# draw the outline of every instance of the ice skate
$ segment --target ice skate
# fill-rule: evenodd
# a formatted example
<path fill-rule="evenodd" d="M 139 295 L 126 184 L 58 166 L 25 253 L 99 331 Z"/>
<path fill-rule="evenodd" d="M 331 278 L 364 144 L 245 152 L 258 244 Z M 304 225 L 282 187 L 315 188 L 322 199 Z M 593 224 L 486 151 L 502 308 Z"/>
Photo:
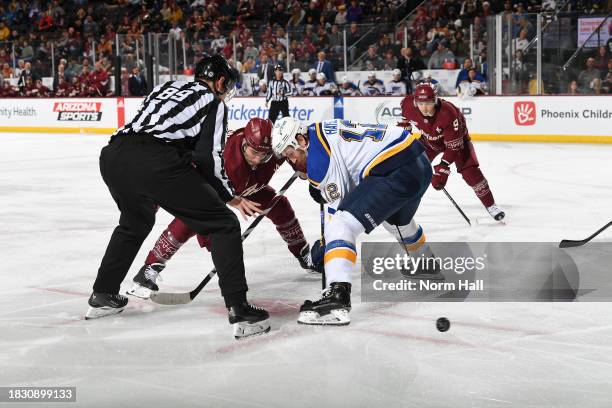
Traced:
<path fill-rule="evenodd" d="M 128 298 L 119 294 L 99 293 L 93 292 L 88 301 L 89 308 L 85 316 L 86 320 L 117 314 L 123 311 L 128 302 Z"/>
<path fill-rule="evenodd" d="M 490 205 L 492 206 L 487 207 L 487 210 L 492 217 L 497 221 L 501 221 L 504 219 L 505 215 L 504 211 L 499 208 L 496 204 Z"/>
<path fill-rule="evenodd" d="M 252 336 L 259 335 L 270 331 L 269 315 L 267 311 L 261 308 L 256 307 L 246 302 L 235 306 L 228 309 L 228 316 L 230 324 L 233 324 L 234 328 L 234 336 L 237 340 Z"/>
<path fill-rule="evenodd" d="M 134 277 L 133 280 L 133 285 L 126 293 L 133 296 L 144 299 L 149 299 L 151 294 L 160 290 L 157 284 L 157 280 L 161 281 L 159 274 L 165 267 L 165 265 L 160 263 L 154 263 L 150 265 L 144 265 Z"/>
<path fill-rule="evenodd" d="M 300 315 L 298 319 L 298 323 L 312 325 L 347 325 L 351 322 L 349 313 L 351 309 L 350 296 L 351 288 L 351 284 L 346 282 L 333 282 L 330 286 L 323 294 L 322 298 L 317 301 L 306 300 L 300 308 Z"/>
<path fill-rule="evenodd" d="M 310 272 L 322 274 L 323 270 L 322 265 L 315 265 L 312 259 L 310 246 L 307 243 L 302 249 L 299 256 L 297 258 L 301 267 L 306 270 Z"/>

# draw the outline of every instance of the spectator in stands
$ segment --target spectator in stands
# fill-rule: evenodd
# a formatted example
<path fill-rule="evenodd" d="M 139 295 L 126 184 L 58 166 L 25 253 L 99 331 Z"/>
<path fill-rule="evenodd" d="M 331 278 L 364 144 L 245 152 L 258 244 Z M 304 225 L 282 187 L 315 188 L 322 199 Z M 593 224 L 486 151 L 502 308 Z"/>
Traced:
<path fill-rule="evenodd" d="M 129 89 L 129 82 L 130 76 L 128 71 L 126 67 L 121 67 L 121 72 L 120 76 L 121 80 L 121 92 L 120 96 L 131 96 Z"/>
<path fill-rule="evenodd" d="M 529 41 L 527 38 L 527 30 L 525 29 L 521 29 L 519 33 L 519 37 L 515 39 L 514 40 L 514 47 L 515 51 L 519 50 L 523 52 L 527 47 L 529 43 Z"/>
<path fill-rule="evenodd" d="M 371 70 L 378 70 L 382 69 L 383 64 L 383 60 L 381 58 L 378 54 L 377 47 L 374 45 L 369 45 L 364 61 L 366 67 L 370 67 Z"/>
<path fill-rule="evenodd" d="M 109 95 L 109 80 L 108 73 L 104 70 L 100 61 L 96 61 L 95 68 L 90 77 L 91 85 L 93 89 L 92 96 L 104 97 Z"/>
<path fill-rule="evenodd" d="M 418 41 L 422 41 L 426 39 L 426 35 L 428 31 L 427 28 L 430 22 L 430 17 L 426 13 L 425 7 L 419 7 L 416 12 L 416 16 L 412 23 L 413 38 Z"/>
<path fill-rule="evenodd" d="M 39 91 L 36 87 L 33 79 L 32 76 L 28 76 L 26 77 L 25 78 L 25 82 L 23 86 L 22 88 L 21 86 L 21 95 L 27 97 L 38 97 Z"/>
<path fill-rule="evenodd" d="M 578 83 L 582 93 L 593 93 L 593 81 L 596 79 L 600 79 L 601 77 L 600 71 L 594 67 L 595 63 L 595 59 L 591 57 L 586 60 L 586 69 L 580 72 L 578 79 Z"/>
<path fill-rule="evenodd" d="M 422 70 L 426 69 L 426 67 L 422 60 L 418 56 L 414 56 L 412 48 L 407 47 L 401 49 L 401 57 L 398 62 L 397 67 L 402 73 L 402 80 L 406 82 L 408 89 L 406 90 L 410 93 L 412 88 L 411 86 L 412 76 L 413 72 Z"/>
<path fill-rule="evenodd" d="M 148 93 L 147 85 L 146 81 L 140 70 L 140 67 L 137 65 L 132 68 L 132 74 L 129 79 L 128 84 L 129 92 L 130 96 L 144 96 Z"/>
<path fill-rule="evenodd" d="M 385 94 L 385 90 L 384 85 L 382 81 L 376 78 L 375 72 L 370 72 L 368 75 L 368 80 L 362 84 L 362 91 L 363 95 L 368 96 L 380 96 Z"/>
<path fill-rule="evenodd" d="M 578 84 L 576 80 L 571 80 L 568 86 L 567 93 L 567 94 L 572 95 L 576 95 L 580 94 L 579 87 L 578 89 Z"/>
<path fill-rule="evenodd" d="M 390 48 L 384 53 L 384 58 L 382 62 L 382 68 L 380 69 L 387 71 L 393 70 L 397 65 L 397 59 L 394 57 L 393 52 Z"/>
<path fill-rule="evenodd" d="M 20 96 L 19 89 L 11 85 L 11 83 L 8 79 L 4 79 L 2 84 L 2 88 L 0 90 L 0 97 L 6 98 Z"/>
<path fill-rule="evenodd" d="M 607 72 L 603 79 L 602 87 L 603 91 L 609 94 L 612 93 L 612 59 L 608 60 Z"/>
<path fill-rule="evenodd" d="M 360 23 L 362 18 L 363 12 L 363 10 L 359 4 L 357 0 L 351 0 L 350 5 L 348 8 L 347 13 L 346 20 L 351 23 L 353 22 L 358 23 Z"/>
<path fill-rule="evenodd" d="M 326 78 L 331 81 L 335 82 L 335 74 L 333 66 L 331 62 L 327 60 L 325 52 L 321 51 L 316 55 L 318 59 L 314 67 L 317 73 L 321 72 L 325 74 Z"/>
<path fill-rule="evenodd" d="M 20 76 L 18 81 L 18 85 L 20 88 L 25 86 L 27 82 L 27 78 L 31 78 L 33 79 L 32 84 L 34 84 L 34 81 L 39 78 L 37 74 L 32 70 L 32 67 L 30 62 L 25 62 L 24 67 L 24 69 L 20 72 Z"/>
<path fill-rule="evenodd" d="M 285 5 L 283 2 L 279 2 L 274 9 L 269 18 L 269 22 L 272 26 L 277 25 L 281 27 L 285 27 L 290 17 L 285 10 Z"/>
<path fill-rule="evenodd" d="M 407 94 L 407 90 L 406 83 L 402 79 L 402 72 L 397 68 L 393 70 L 393 75 L 391 80 L 385 84 L 385 90 L 387 95 L 402 96 Z"/>
<path fill-rule="evenodd" d="M 22 44 L 23 44 L 21 51 L 21 58 L 25 61 L 27 62 L 32 60 L 34 56 L 34 52 L 33 48 L 28 41 L 24 40 Z"/>
<path fill-rule="evenodd" d="M 20 78 L 22 71 L 26 70 L 25 69 L 25 61 L 21 59 L 19 59 L 17 63 L 17 66 L 14 71 L 14 77 L 16 78 Z"/>
<path fill-rule="evenodd" d="M 329 37 L 329 49 L 331 53 L 341 54 L 343 50 L 343 43 L 344 45 L 343 34 L 339 30 L 337 25 L 332 25 L 331 32 L 328 37 Z"/>
<path fill-rule="evenodd" d="M 306 13 L 303 9 L 301 5 L 299 3 L 295 4 L 291 7 L 291 14 L 288 21 L 287 26 L 288 27 L 297 27 L 301 25 L 304 20 Z"/>
<path fill-rule="evenodd" d="M 458 84 L 457 91 L 459 96 L 467 97 L 471 97 L 485 94 L 487 89 L 486 85 L 486 81 L 484 77 L 478 73 L 474 67 L 471 67 L 467 70 L 468 76 Z"/>
<path fill-rule="evenodd" d="M 10 30 L 6 25 L 4 21 L 0 20 L 0 41 L 7 41 L 10 35 Z"/>
<path fill-rule="evenodd" d="M 38 26 L 39 31 L 43 32 L 50 31 L 53 29 L 54 25 L 53 19 L 51 15 L 50 16 L 47 12 L 43 12 L 39 21 Z"/>
<path fill-rule="evenodd" d="M 334 24 L 344 26 L 347 22 L 347 16 L 346 5 L 342 4 L 338 6 L 338 11 L 335 16 L 334 20 Z"/>
<path fill-rule="evenodd" d="M 64 83 L 66 81 L 65 66 L 63 63 L 60 63 L 57 68 L 57 72 L 54 76 L 52 87 L 53 92 L 56 93 L 58 88 L 59 82 L 60 79 L 64 80 Z"/>
<path fill-rule="evenodd" d="M 595 58 L 594 67 L 602 72 L 606 71 L 608 63 L 609 57 L 606 46 L 601 46 L 599 47 L 598 48 L 597 53 Z"/>
<path fill-rule="evenodd" d="M 341 95 L 346 96 L 357 96 L 362 95 L 357 86 L 353 83 L 349 81 L 347 76 L 346 75 L 342 77 L 342 78 L 340 86 L 338 90 Z"/>
<path fill-rule="evenodd" d="M 260 57 L 260 65 L 257 71 L 258 77 L 267 81 L 274 78 L 274 69 L 273 64 L 268 61 L 268 54 L 262 53 Z"/>
<path fill-rule="evenodd" d="M 437 50 L 433 52 L 429 60 L 428 65 L 428 69 L 443 69 L 444 62 L 450 61 L 454 62 L 455 58 L 454 54 L 448 49 L 446 40 L 445 40 L 438 43 Z"/>
<path fill-rule="evenodd" d="M 305 13 L 305 18 L 304 22 L 308 25 L 311 25 L 318 24 L 320 20 L 321 15 L 321 11 L 318 7 L 317 2 L 316 0 L 311 0 Z"/>
<path fill-rule="evenodd" d="M 460 83 L 467 80 L 468 78 L 468 72 L 472 67 L 473 69 L 473 61 L 469 58 L 465 58 L 463 62 L 463 65 L 457 77 L 455 85 L 455 88 L 458 88 Z"/>
<path fill-rule="evenodd" d="M 2 67 L 2 72 L 1 70 L 0 74 L 4 79 L 13 78 L 14 76 L 13 70 L 9 64 L 10 63 L 5 62 Z"/>
<path fill-rule="evenodd" d="M 37 79 L 34 85 L 37 91 L 37 97 L 49 97 L 51 93 L 50 94 L 50 90 L 47 87 L 42 84 L 42 80 L 41 79 Z"/>

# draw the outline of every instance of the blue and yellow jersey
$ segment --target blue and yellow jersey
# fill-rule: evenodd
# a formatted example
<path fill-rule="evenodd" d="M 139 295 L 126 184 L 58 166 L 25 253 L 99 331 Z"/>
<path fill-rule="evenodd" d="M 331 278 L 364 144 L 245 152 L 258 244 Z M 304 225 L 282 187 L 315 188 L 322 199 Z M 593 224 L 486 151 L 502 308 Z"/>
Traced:
<path fill-rule="evenodd" d="M 307 175 L 311 184 L 321 190 L 328 202 L 333 202 L 343 197 L 358 185 L 363 178 L 373 175 L 384 175 L 415 158 L 423 152 L 423 147 L 418 140 L 421 133 L 412 133 L 400 127 L 377 124 L 364 124 L 352 122 L 345 120 L 330 120 L 312 124 L 308 128 L 309 143 L 307 165 Z"/>

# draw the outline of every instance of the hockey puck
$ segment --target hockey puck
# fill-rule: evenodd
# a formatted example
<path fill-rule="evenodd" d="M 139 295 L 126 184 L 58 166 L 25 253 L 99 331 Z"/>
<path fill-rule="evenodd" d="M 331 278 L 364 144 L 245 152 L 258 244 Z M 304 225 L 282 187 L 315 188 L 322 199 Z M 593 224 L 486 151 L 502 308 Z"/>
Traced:
<path fill-rule="evenodd" d="M 436 327 L 438 331 L 442 332 L 446 332 L 450 327 L 450 322 L 447 318 L 443 317 L 441 317 L 437 319 L 436 323 Z"/>

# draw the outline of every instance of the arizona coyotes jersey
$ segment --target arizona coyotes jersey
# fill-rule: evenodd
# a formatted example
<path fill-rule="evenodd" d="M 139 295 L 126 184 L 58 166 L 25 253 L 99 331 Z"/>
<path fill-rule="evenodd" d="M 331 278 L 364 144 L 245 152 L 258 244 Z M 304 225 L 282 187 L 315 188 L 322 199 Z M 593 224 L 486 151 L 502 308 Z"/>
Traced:
<path fill-rule="evenodd" d="M 418 140 L 421 134 L 417 132 L 413 133 L 398 126 L 390 126 L 379 124 L 366 124 L 356 123 L 346 120 L 330 120 L 312 124 L 308 128 L 309 143 L 307 161 L 307 174 L 309 182 L 321 191 L 327 202 L 331 203 L 343 198 L 358 185 L 364 178 L 372 175 L 383 176 L 420 155 L 425 150 Z"/>
<path fill-rule="evenodd" d="M 401 103 L 402 115 L 413 127 L 417 127 L 423 135 L 421 141 L 428 151 L 432 151 L 437 153 L 444 152 L 442 159 L 450 163 L 455 161 L 460 151 L 463 150 L 465 143 L 470 140 L 464 116 L 456 106 L 445 100 L 440 98 L 433 117 L 429 117 L 423 116 L 418 108 L 415 104 L 413 95 L 409 95 L 404 98 Z"/>
<path fill-rule="evenodd" d="M 254 169 L 248 164 L 242 152 L 242 142 L 244 138 L 244 129 L 242 128 L 237 130 L 227 139 L 224 152 L 223 153 L 226 173 L 237 195 L 244 197 L 254 194 L 266 186 L 270 181 L 276 170 L 284 163 L 285 159 L 280 159 L 273 155 L 266 163 L 261 164 Z"/>

